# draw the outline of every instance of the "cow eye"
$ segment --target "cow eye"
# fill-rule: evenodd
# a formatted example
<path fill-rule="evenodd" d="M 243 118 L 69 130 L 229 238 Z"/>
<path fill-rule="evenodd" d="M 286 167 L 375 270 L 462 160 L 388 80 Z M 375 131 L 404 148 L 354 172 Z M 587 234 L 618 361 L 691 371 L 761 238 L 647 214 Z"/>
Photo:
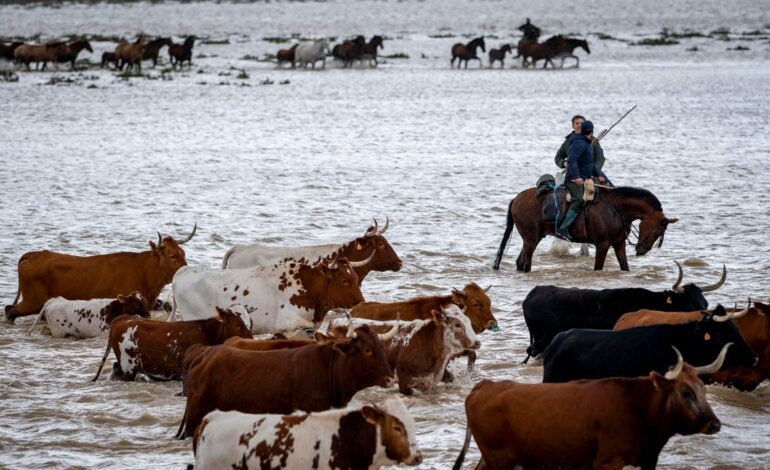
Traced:
<path fill-rule="evenodd" d="M 384 249 L 384 245 L 383 243 L 379 243 L 378 246 L 378 248 L 382 249 L 383 247 Z"/>
<path fill-rule="evenodd" d="M 174 255 L 169 255 L 169 259 L 174 259 L 177 257 Z"/>
<path fill-rule="evenodd" d="M 459 329 L 463 326 L 459 323 L 455 323 L 455 328 Z"/>
<path fill-rule="evenodd" d="M 394 431 L 400 433 L 400 434 L 404 434 L 404 429 L 399 426 L 394 426 Z"/>
<path fill-rule="evenodd" d="M 364 353 L 367 355 L 371 355 L 372 354 L 372 350 L 368 347 L 364 349 Z"/>
<path fill-rule="evenodd" d="M 693 392 L 689 387 L 685 387 L 684 389 L 683 387 L 682 394 L 683 398 L 687 401 L 695 401 L 695 397 Z"/>

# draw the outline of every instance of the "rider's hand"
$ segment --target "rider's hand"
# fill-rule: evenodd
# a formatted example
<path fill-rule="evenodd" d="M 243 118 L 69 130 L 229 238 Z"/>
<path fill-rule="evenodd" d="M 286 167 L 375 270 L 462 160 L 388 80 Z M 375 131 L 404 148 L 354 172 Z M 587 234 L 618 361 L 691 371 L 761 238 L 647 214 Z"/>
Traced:
<path fill-rule="evenodd" d="M 573 181 L 575 184 L 582 185 L 584 182 L 585 181 L 581 178 L 577 178 L 573 179 Z"/>
<path fill-rule="evenodd" d="M 604 183 L 605 182 L 605 178 L 603 176 L 599 176 L 598 179 L 600 183 Z"/>

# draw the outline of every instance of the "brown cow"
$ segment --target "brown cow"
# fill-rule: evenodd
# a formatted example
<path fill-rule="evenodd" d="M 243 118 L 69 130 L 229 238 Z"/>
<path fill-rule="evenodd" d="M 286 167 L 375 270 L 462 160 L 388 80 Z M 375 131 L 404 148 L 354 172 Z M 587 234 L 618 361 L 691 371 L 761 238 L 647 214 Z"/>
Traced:
<path fill-rule="evenodd" d="M 379 321 L 396 320 L 397 314 L 401 320 L 409 321 L 421 319 L 427 320 L 432 318 L 431 312 L 454 304 L 460 307 L 471 322 L 474 331 L 477 335 L 487 329 L 497 329 L 497 322 L 491 311 L 491 302 L 487 294 L 491 286 L 484 289 L 472 282 L 464 287 L 462 291 L 454 288 L 450 295 L 440 296 L 418 297 L 399 302 L 384 303 L 376 302 L 364 302 L 357 305 L 351 310 L 351 316 L 359 318 L 366 318 Z"/>
<path fill-rule="evenodd" d="M 88 300 L 98 298 L 115 298 L 138 290 L 149 306 L 154 305 L 162 288 L 171 281 L 177 270 L 186 264 L 185 253 L 180 246 L 190 240 L 197 230 L 197 223 L 188 238 L 178 242 L 170 236 L 163 238 L 158 232 L 158 243 L 149 242 L 150 250 L 138 253 L 124 252 L 83 257 L 57 253 L 46 250 L 24 253 L 18 263 L 18 274 L 19 282 L 17 294 L 13 304 L 5 307 L 6 321 L 13 323 L 17 317 L 37 314 L 49 298 L 60 296 L 70 300 Z"/>
<path fill-rule="evenodd" d="M 185 357 L 185 387 L 187 394 L 186 409 L 177 436 L 181 438 L 192 436 L 205 415 L 216 408 L 225 411 L 233 410 L 249 413 L 289 414 L 297 410 L 312 412 L 345 406 L 359 390 L 372 386 L 391 387 L 395 380 L 386 359 L 383 343 L 366 326 L 355 329 L 354 337 L 325 344 L 311 345 L 293 349 L 262 352 L 243 351 L 223 345 L 211 347 L 193 346 Z"/>
<path fill-rule="evenodd" d="M 465 400 L 468 425 L 465 444 L 454 466 L 460 468 L 472 434 L 482 454 L 483 469 L 509 469 L 518 466 L 529 468 L 618 468 L 630 466 L 654 469 L 660 453 L 670 437 L 676 434 L 688 435 L 697 433 L 714 434 L 720 430 L 721 424 L 708 404 L 704 386 L 697 374 L 710 373 L 719 369 L 726 353 L 726 346 L 711 365 L 696 368 L 684 363 L 679 352 L 677 366 L 663 375 L 654 371 L 644 377 L 583 380 L 557 384 L 522 384 L 511 381 L 496 382 L 484 380 L 477 384 Z"/>
<path fill-rule="evenodd" d="M 221 344 L 230 337 L 253 338 L 250 330 L 238 313 L 217 307 L 218 316 L 210 319 L 181 322 L 168 322 L 123 315 L 114 320 L 110 326 L 109 340 L 101 363 L 93 381 L 97 380 L 105 363 L 111 348 L 117 360 L 113 365 L 112 380 L 133 381 L 139 373 L 157 380 L 170 380 L 179 379 L 183 371 L 183 361 L 186 351 L 194 344 L 211 345 Z"/>
<path fill-rule="evenodd" d="M 703 378 L 706 383 L 714 382 L 734 387 L 742 391 L 753 391 L 765 380 L 770 377 L 770 305 L 755 301 L 753 305 L 738 311 L 729 308 L 730 318 L 736 326 L 749 347 L 759 357 L 756 365 L 752 367 L 744 366 L 728 369 Z M 699 320 L 703 315 L 700 311 L 688 312 L 662 312 L 647 310 L 641 310 L 623 315 L 616 324 L 614 329 L 619 330 L 641 326 L 660 324 L 676 324 Z"/>
<path fill-rule="evenodd" d="M 314 333 L 314 340 L 296 339 L 287 339 L 281 334 L 284 338 L 262 339 L 249 339 L 234 337 L 229 339 L 224 342 L 225 345 L 238 349 L 252 351 L 268 351 L 297 348 L 313 344 L 324 344 L 332 341 L 336 339 L 345 339 L 347 330 L 342 331 L 334 330 L 328 335 L 318 331 Z"/>
<path fill-rule="evenodd" d="M 295 51 L 298 45 L 299 44 L 294 44 L 291 48 L 287 49 L 279 49 L 276 55 L 277 62 L 279 66 L 285 62 L 290 62 L 292 67 L 295 68 Z"/>

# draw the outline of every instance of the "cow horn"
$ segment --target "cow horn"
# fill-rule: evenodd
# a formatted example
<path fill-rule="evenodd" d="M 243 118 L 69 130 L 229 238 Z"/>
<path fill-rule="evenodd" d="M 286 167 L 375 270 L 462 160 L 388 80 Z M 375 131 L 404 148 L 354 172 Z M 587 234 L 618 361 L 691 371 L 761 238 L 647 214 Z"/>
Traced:
<path fill-rule="evenodd" d="M 351 338 L 353 339 L 357 338 L 357 335 L 354 330 L 353 325 L 352 319 L 349 312 L 347 311 L 346 310 L 345 314 L 348 321 L 348 331 L 346 335 L 347 338 Z"/>
<path fill-rule="evenodd" d="M 157 245 L 159 248 L 161 247 L 163 242 L 162 241 L 162 237 L 160 232 L 157 232 L 158 236 L 158 241 Z"/>
<path fill-rule="evenodd" d="M 354 268 L 357 268 L 362 267 L 368 264 L 374 257 L 376 253 L 375 249 L 370 256 L 366 259 L 361 261 L 349 261 L 350 266 Z"/>
<path fill-rule="evenodd" d="M 726 267 L 723 263 L 723 270 L 722 275 L 719 281 L 715 284 L 701 287 L 702 292 L 707 292 L 714 291 L 721 287 L 724 283 L 726 279 Z"/>
<path fill-rule="evenodd" d="M 730 319 L 740 318 L 748 313 L 751 307 L 751 300 L 749 296 L 748 303 L 748 304 L 746 308 L 740 311 L 735 311 L 730 315 Z M 735 310 L 737 310 L 737 303 L 736 306 Z"/>
<path fill-rule="evenodd" d="M 335 253 L 335 256 L 333 260 L 329 263 L 328 267 L 330 270 L 334 270 L 337 269 L 337 257 L 338 257 Z"/>
<path fill-rule="evenodd" d="M 382 229 L 379 232 L 380 235 L 384 234 L 387 230 L 389 226 L 389 217 L 386 216 L 386 222 Z"/>
<path fill-rule="evenodd" d="M 677 363 L 673 370 L 669 370 L 664 377 L 668 380 L 675 380 L 680 374 L 683 369 L 684 363 L 683 357 L 679 351 L 676 347 L 672 346 L 677 356 Z"/>
<path fill-rule="evenodd" d="M 729 321 L 732 317 L 731 313 L 727 312 L 726 311 L 725 315 L 718 315 L 711 314 L 711 319 L 716 322 L 720 322 L 718 323 Z M 737 309 L 737 302 L 735 305 L 735 309 Z"/>
<path fill-rule="evenodd" d="M 192 231 L 188 237 L 183 240 L 178 242 L 179 245 L 184 244 L 191 240 L 195 234 L 197 230 L 197 222 L 196 222 Z"/>
<path fill-rule="evenodd" d="M 399 328 L 399 322 L 397 321 L 395 325 L 387 332 L 383 334 L 378 335 L 381 341 L 386 341 L 392 339 L 396 334 Z"/>
<path fill-rule="evenodd" d="M 489 286 L 484 289 L 483 290 L 484 293 L 490 292 L 489 291 L 492 287 L 491 283 Z"/>
<path fill-rule="evenodd" d="M 706 366 L 694 367 L 695 371 L 697 375 L 711 374 L 717 372 L 722 366 L 726 356 L 728 348 L 734 344 L 731 342 L 726 344 L 725 344 L 717 357 L 714 362 Z"/>
<path fill-rule="evenodd" d="M 683 290 L 680 286 L 681 283 L 683 278 L 683 271 L 681 266 L 679 262 L 675 261 L 676 264 L 678 268 L 678 277 L 676 281 L 673 285 L 672 288 L 675 292 L 681 293 L 684 291 Z"/>

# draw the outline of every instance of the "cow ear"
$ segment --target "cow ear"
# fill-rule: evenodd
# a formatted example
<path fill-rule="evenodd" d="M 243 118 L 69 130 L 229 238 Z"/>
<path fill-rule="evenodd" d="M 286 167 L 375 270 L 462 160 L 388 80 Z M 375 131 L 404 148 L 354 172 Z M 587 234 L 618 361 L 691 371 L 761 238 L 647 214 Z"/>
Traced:
<path fill-rule="evenodd" d="M 344 355 L 348 355 L 353 349 L 355 347 L 352 343 L 352 341 L 339 341 L 341 342 L 336 342 L 332 348 Z"/>
<path fill-rule="evenodd" d="M 662 375 L 655 371 L 650 371 L 649 377 L 653 384 L 656 389 L 661 390 L 665 389 L 669 385 L 669 381 Z"/>
<path fill-rule="evenodd" d="M 121 303 L 125 303 L 126 301 L 126 297 L 121 294 L 120 293 L 117 297 L 117 300 Z"/>
<path fill-rule="evenodd" d="M 149 241 L 149 245 L 151 249 L 152 252 L 156 252 L 157 248 L 157 246 L 153 241 Z"/>
<path fill-rule="evenodd" d="M 217 313 L 215 317 L 218 321 L 222 322 L 225 315 L 226 315 L 226 311 L 223 309 L 219 307 L 216 307 L 216 309 Z"/>
<path fill-rule="evenodd" d="M 431 310 L 432 320 L 433 318 L 434 323 L 439 324 L 445 319 L 445 315 L 441 311 L 435 310 Z"/>
<path fill-rule="evenodd" d="M 384 417 L 384 413 L 379 409 L 376 406 L 366 405 L 361 409 L 362 416 L 363 415 L 367 422 L 375 425 L 379 423 Z"/>
<path fill-rule="evenodd" d="M 314 334 L 314 340 L 319 344 L 326 344 L 332 341 L 333 339 L 329 336 L 321 332 L 317 331 Z"/>

